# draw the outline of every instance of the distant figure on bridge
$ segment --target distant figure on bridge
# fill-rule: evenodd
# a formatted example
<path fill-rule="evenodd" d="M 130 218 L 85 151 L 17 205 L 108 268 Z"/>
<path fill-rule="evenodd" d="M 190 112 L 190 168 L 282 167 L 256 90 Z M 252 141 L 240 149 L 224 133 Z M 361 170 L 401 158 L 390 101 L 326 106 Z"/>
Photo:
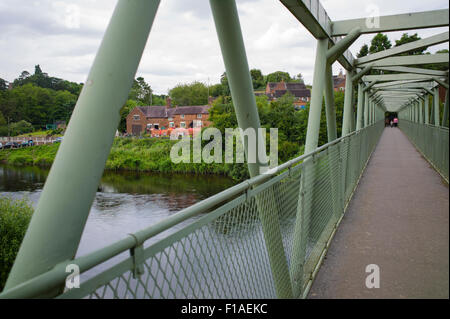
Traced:
<path fill-rule="evenodd" d="M 390 123 L 390 127 L 392 128 L 394 124 L 393 120 L 391 118 Z"/>
<path fill-rule="evenodd" d="M 395 127 L 399 126 L 398 125 L 398 119 L 396 116 L 393 121 Z"/>
<path fill-rule="evenodd" d="M 385 121 L 385 127 L 389 126 L 390 125 L 390 121 L 389 118 L 386 118 Z"/>

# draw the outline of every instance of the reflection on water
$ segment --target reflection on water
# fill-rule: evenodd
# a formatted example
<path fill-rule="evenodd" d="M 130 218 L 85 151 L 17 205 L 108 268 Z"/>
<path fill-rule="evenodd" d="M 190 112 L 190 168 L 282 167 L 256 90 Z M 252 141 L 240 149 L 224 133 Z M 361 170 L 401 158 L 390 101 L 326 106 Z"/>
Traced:
<path fill-rule="evenodd" d="M 105 172 L 102 178 L 84 230 L 77 255 L 80 256 L 123 238 L 129 233 L 142 229 L 159 221 L 182 209 L 219 192 L 233 185 L 233 181 L 222 176 L 167 175 L 130 172 Z M 16 198 L 27 197 L 36 205 L 49 170 L 36 167 L 28 167 L 20 168 L 0 165 L 0 196 L 10 196 Z"/>

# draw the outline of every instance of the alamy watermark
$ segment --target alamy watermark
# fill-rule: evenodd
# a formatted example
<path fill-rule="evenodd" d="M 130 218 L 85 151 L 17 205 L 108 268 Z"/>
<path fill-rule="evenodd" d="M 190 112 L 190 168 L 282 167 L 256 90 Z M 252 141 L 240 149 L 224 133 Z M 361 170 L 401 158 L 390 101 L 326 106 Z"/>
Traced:
<path fill-rule="evenodd" d="M 80 269 L 78 265 L 74 264 L 70 264 L 66 266 L 66 273 L 70 273 L 66 278 L 65 285 L 67 289 L 80 288 Z"/>
<path fill-rule="evenodd" d="M 269 173 L 270 169 L 278 166 L 278 128 L 270 128 L 269 134 L 265 128 L 252 129 L 254 128 L 248 128 L 244 130 L 241 128 L 225 128 L 224 139 L 220 130 L 214 127 L 210 127 L 203 130 L 198 129 L 194 129 L 192 136 L 188 134 L 184 134 L 185 130 L 174 130 L 169 137 L 173 140 L 180 140 L 171 148 L 170 157 L 173 163 L 244 163 L 245 156 L 250 164 L 258 163 L 260 167 L 260 174 Z M 267 156 L 266 147 L 266 140 L 268 135 L 269 137 L 269 156 Z M 202 147 L 204 141 L 208 141 L 208 143 Z M 191 155 L 191 147 L 192 149 L 192 158 Z"/>
<path fill-rule="evenodd" d="M 365 271 L 370 274 L 366 277 L 366 279 L 365 284 L 368 289 L 379 288 L 380 288 L 380 269 L 378 265 L 374 264 L 369 264 L 368 266 L 367 264 Z"/>

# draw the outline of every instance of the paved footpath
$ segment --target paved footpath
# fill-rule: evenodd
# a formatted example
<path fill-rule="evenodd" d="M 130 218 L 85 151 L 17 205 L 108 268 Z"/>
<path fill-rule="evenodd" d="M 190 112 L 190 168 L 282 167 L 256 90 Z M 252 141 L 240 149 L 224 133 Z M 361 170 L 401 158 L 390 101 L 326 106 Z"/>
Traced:
<path fill-rule="evenodd" d="M 386 128 L 383 133 L 362 177 L 345 215 L 332 241 L 326 257 L 310 290 L 309 298 L 449 298 L 449 189 L 447 185 L 398 128 Z M 366 284 L 366 267 L 370 264 L 377 264 L 380 270 L 380 288 L 367 289 Z"/>

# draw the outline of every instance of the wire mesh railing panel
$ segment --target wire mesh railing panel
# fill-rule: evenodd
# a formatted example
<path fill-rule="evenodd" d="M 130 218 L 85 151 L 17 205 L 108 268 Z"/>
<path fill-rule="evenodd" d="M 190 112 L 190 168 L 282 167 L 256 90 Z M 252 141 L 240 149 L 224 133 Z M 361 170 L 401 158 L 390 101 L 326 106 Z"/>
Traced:
<path fill-rule="evenodd" d="M 84 262 L 93 256 L 115 256 L 95 258 L 95 263 L 85 267 L 80 276 L 130 249 L 130 254 L 107 269 L 103 268 L 80 285 L 80 288 L 67 290 L 57 297 L 62 298 L 276 298 L 281 285 L 275 282 L 282 272 L 288 280 L 282 284 L 281 289 L 295 291 L 294 297 L 300 297 L 310 283 L 323 255 L 332 234 L 344 212 L 344 208 L 349 201 L 364 168 L 382 132 L 383 123 L 379 122 L 326 145 L 314 152 L 298 158 L 279 168 L 276 174 L 262 178 L 260 182 L 251 180 L 232 187 L 238 191 L 225 191 L 201 202 L 187 215 L 186 209 L 176 214 L 186 216 L 171 223 L 165 221 L 132 235 L 136 242 L 111 253 L 111 247 L 106 247 L 91 254 L 89 258 L 80 257 L 69 262 L 75 264 Z M 64 278 L 55 267 L 49 274 L 62 277 L 59 285 L 64 285 Z M 45 288 L 46 282 L 40 279 L 37 284 Z M 274 247 L 280 251 L 279 255 L 273 254 Z M 29 296 L 27 288 L 23 288 L 24 295 Z M 38 296 L 37 292 L 31 296 Z"/>
<path fill-rule="evenodd" d="M 439 127 L 431 125 L 415 123 L 404 119 L 399 122 L 399 127 L 416 147 L 444 178 L 448 181 L 449 177 L 449 129 L 445 127 Z"/>

